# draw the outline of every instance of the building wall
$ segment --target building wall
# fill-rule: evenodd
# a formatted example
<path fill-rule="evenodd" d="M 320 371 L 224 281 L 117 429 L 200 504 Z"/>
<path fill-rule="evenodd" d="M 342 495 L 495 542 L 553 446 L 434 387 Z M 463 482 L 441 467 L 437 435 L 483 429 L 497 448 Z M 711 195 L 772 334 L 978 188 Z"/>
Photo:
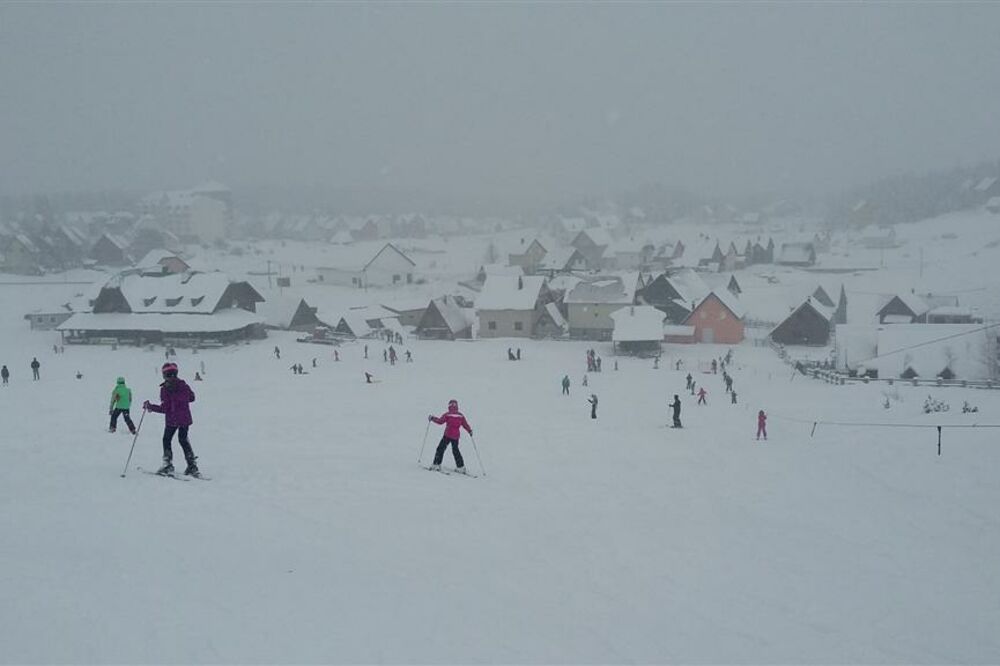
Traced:
<path fill-rule="evenodd" d="M 478 337 L 483 338 L 508 337 L 531 337 L 536 319 L 536 313 L 532 310 L 481 310 L 478 312 L 479 324 Z M 491 330 L 489 325 L 491 321 L 496 323 L 496 328 Z M 521 326 L 519 331 L 516 327 L 517 323 Z"/>
<path fill-rule="evenodd" d="M 715 297 L 706 300 L 694 310 L 685 324 L 695 327 L 695 341 L 704 343 L 727 344 L 739 344 L 744 338 L 744 326 L 742 321 L 736 318 Z"/>
<path fill-rule="evenodd" d="M 368 265 L 364 272 L 365 282 L 368 286 L 392 286 L 396 284 L 406 284 L 412 282 L 414 278 L 414 265 L 399 254 L 391 250 L 385 250 L 373 262 Z"/>
<path fill-rule="evenodd" d="M 609 315 L 614 312 L 626 306 L 620 303 L 610 304 L 583 304 L 569 303 L 568 308 L 568 321 L 571 337 L 587 339 L 610 339 L 614 328 L 614 322 Z"/>

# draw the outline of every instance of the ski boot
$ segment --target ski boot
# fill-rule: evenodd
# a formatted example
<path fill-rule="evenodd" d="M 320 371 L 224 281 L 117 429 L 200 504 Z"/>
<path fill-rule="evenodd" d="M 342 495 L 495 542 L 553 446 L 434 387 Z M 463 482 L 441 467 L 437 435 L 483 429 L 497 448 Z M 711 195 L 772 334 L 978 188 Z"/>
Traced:
<path fill-rule="evenodd" d="M 171 460 L 164 460 L 163 465 L 157 470 L 156 474 L 164 476 L 172 476 L 174 473 L 174 467 Z"/>
<path fill-rule="evenodd" d="M 201 475 L 196 463 L 196 458 L 193 458 L 187 461 L 187 466 L 185 470 L 184 475 L 192 476 L 199 479 Z"/>
<path fill-rule="evenodd" d="M 463 465 L 462 467 L 457 467 L 455 470 L 456 473 L 461 474 L 467 474 L 466 469 Z"/>
<path fill-rule="evenodd" d="M 115 434 L 114 433 L 116 432 L 116 428 L 115 427 L 111 427 L 110 429 L 109 427 L 109 433 Z"/>
<path fill-rule="evenodd" d="M 439 464 L 432 464 L 429 468 L 429 470 L 434 471 L 440 471 L 441 469 L 441 465 Z"/>

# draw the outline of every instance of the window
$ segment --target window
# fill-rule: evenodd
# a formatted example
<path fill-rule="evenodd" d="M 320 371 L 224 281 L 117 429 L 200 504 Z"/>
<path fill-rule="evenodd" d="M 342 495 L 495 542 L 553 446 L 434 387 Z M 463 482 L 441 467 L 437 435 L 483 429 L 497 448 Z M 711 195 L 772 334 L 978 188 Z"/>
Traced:
<path fill-rule="evenodd" d="M 392 278 L 393 285 L 401 281 L 401 276 L 398 274 L 394 274 Z"/>
<path fill-rule="evenodd" d="M 412 273 L 408 273 L 407 276 L 407 284 L 411 284 L 413 281 L 413 277 Z"/>
<path fill-rule="evenodd" d="M 143 300 L 144 306 L 148 307 L 152 305 L 156 300 L 156 296 L 149 298 L 144 298 Z"/>
<path fill-rule="evenodd" d="M 182 297 L 177 297 L 175 298 L 165 299 L 166 306 L 170 307 L 174 307 L 178 305 L 182 299 Z"/>
<path fill-rule="evenodd" d="M 708 315 L 709 314 L 705 311 L 701 311 L 700 314 L 700 319 L 705 320 L 703 319 L 707 319 Z"/>
<path fill-rule="evenodd" d="M 494 331 L 497 329 L 497 325 L 496 321 L 489 321 L 488 324 L 488 330 Z"/>
<path fill-rule="evenodd" d="M 523 331 L 523 322 L 519 321 L 515 321 L 514 324 L 514 330 L 517 331 Z"/>
<path fill-rule="evenodd" d="M 720 312 L 719 316 L 719 320 L 724 320 L 728 317 L 727 316 L 726 312 Z"/>
<path fill-rule="evenodd" d="M 203 301 L 205 297 L 204 296 L 200 296 L 195 298 L 191 298 L 191 304 L 193 307 L 198 305 Z"/>

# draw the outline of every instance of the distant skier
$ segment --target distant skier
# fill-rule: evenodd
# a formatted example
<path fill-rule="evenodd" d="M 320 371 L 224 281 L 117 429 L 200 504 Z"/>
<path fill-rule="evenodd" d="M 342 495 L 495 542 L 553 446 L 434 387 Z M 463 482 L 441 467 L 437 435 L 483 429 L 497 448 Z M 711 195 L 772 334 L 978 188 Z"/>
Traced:
<path fill-rule="evenodd" d="M 597 414 L 598 398 L 595 394 L 591 394 L 590 399 L 589 397 L 588 402 L 591 406 L 591 419 L 597 419 Z"/>
<path fill-rule="evenodd" d="M 696 382 L 692 381 L 689 388 L 690 388 L 690 392 L 692 396 L 696 395 Z"/>
<path fill-rule="evenodd" d="M 398 360 L 398 356 L 396 351 L 394 347 L 390 346 L 388 351 L 389 355 L 389 359 L 390 365 L 395 365 L 396 361 Z"/>
<path fill-rule="evenodd" d="M 317 358 L 315 357 L 313 357 L 311 363 L 313 368 L 317 368 Z"/>
<path fill-rule="evenodd" d="M 335 362 L 339 362 L 340 358 L 339 359 L 339 354 L 338 350 L 334 350 L 334 360 Z"/>
<path fill-rule="evenodd" d="M 596 371 L 601 373 L 602 369 L 602 358 L 598 356 L 597 358 L 596 356 Z"/>
<path fill-rule="evenodd" d="M 737 403 L 737 394 L 734 389 L 730 391 L 731 399 L 731 404 L 736 405 Z"/>
<path fill-rule="evenodd" d="M 384 362 L 388 362 L 389 359 L 388 354 L 388 350 L 384 349 L 383 352 L 383 358 Z"/>
<path fill-rule="evenodd" d="M 512 349 L 508 347 L 508 359 L 509 361 L 513 361 L 517 360 L 513 353 Z"/>
<path fill-rule="evenodd" d="M 582 386 L 589 386 L 588 380 L 588 376 L 585 374 L 583 377 L 582 382 Z"/>
<path fill-rule="evenodd" d="M 368 372 L 364 372 L 365 377 L 366 379 L 366 383 L 371 384 L 373 383 L 373 376 L 372 374 Z"/>
<path fill-rule="evenodd" d="M 10 373 L 6 365 L 3 365 L 0 369 L 0 379 L 2 379 L 2 385 L 8 385 L 9 381 Z"/>
<path fill-rule="evenodd" d="M 693 385 L 693 378 L 692 376 L 689 372 L 686 377 L 686 389 L 690 389 Z"/>
<path fill-rule="evenodd" d="M 711 363 L 711 369 L 713 374 L 717 374 L 718 367 L 718 363 L 714 358 Z"/>
<path fill-rule="evenodd" d="M 757 423 L 757 440 L 761 440 L 760 439 L 762 435 L 766 442 L 767 438 L 766 424 L 767 416 L 763 410 L 759 410 L 758 414 Z"/>
<path fill-rule="evenodd" d="M 447 411 L 439 417 L 429 415 L 428 420 L 433 423 L 445 425 L 445 430 L 436 450 L 431 469 L 440 470 L 441 465 L 446 448 L 451 445 L 457 473 L 466 473 L 463 459 L 459 449 L 459 440 L 462 427 L 472 436 L 473 431 L 467 420 L 459 410 L 457 400 L 449 400 Z"/>
<path fill-rule="evenodd" d="M 118 377 L 116 380 L 116 385 L 112 393 L 109 411 L 110 417 L 109 431 L 112 433 L 116 432 L 118 417 L 122 416 L 131 434 L 135 434 L 136 430 L 134 425 L 130 417 L 130 408 L 132 397 L 132 391 L 126 384 L 125 377 Z"/>
<path fill-rule="evenodd" d="M 700 405 L 707 404 L 706 400 L 707 392 L 702 386 L 698 391 L 697 396 L 698 394 L 698 399 L 697 404 Z"/>
<path fill-rule="evenodd" d="M 655 357 L 654 358 L 653 369 L 655 370 L 659 369 L 660 361 L 659 356 Z M 617 364 L 617 359 L 616 361 L 616 366 Z"/>
<path fill-rule="evenodd" d="M 33 373 L 33 380 L 40 380 L 39 368 L 40 370 L 40 364 L 36 357 L 34 357 L 30 365 Z"/>
<path fill-rule="evenodd" d="M 275 358 L 280 360 L 281 356 L 280 355 L 280 350 L 278 346 L 275 346 L 273 352 L 275 356 Z"/>
<path fill-rule="evenodd" d="M 406 361 L 407 363 L 411 363 L 413 361 L 412 356 L 412 354 L 410 350 L 406 350 Z"/>
<path fill-rule="evenodd" d="M 674 401 L 670 405 L 673 411 L 672 417 L 673 421 L 673 428 L 682 428 L 680 416 L 681 412 L 681 403 L 677 394 L 674 394 Z"/>
<path fill-rule="evenodd" d="M 562 395 L 570 395 L 570 380 L 568 375 L 564 375 L 561 383 L 562 385 Z"/>
<path fill-rule="evenodd" d="M 200 373 L 198 372 L 196 372 L 194 379 L 194 381 L 203 381 L 203 379 Z"/>
<path fill-rule="evenodd" d="M 368 344 L 364 345 L 364 359 L 368 359 Z"/>
<path fill-rule="evenodd" d="M 517 348 L 516 353 L 516 360 L 519 361 L 521 360 L 521 348 Z"/>
<path fill-rule="evenodd" d="M 157 474 L 172 475 L 174 471 L 172 463 L 172 439 L 176 432 L 187 463 L 185 475 L 200 477 L 195 455 L 188 439 L 188 429 L 193 423 L 189 404 L 195 400 L 195 394 L 187 383 L 178 378 L 178 368 L 175 363 L 169 362 L 163 365 L 161 370 L 164 380 L 160 387 L 160 404 L 155 404 L 145 401 L 143 405 L 145 410 L 165 414 L 165 426 L 162 440 L 163 448 L 163 463 Z"/>

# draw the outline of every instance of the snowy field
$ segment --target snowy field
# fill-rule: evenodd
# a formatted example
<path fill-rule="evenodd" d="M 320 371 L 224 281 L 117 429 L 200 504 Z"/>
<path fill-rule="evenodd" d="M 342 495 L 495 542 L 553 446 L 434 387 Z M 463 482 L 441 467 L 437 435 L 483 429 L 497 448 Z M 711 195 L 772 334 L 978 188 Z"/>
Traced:
<path fill-rule="evenodd" d="M 58 334 L 29 332 L 19 313 L 0 319 L 0 360 L 12 370 L 11 385 L 0 390 L 3 464 L 0 468 L 0 661 L 7 663 L 146 663 L 485 662 L 995 663 L 1000 661 L 1000 487 L 997 430 L 945 430 L 943 456 L 937 455 L 935 430 L 820 426 L 811 438 L 812 420 L 938 424 L 997 423 L 1000 395 L 986 391 L 900 387 L 889 411 L 881 406 L 883 386 L 831 386 L 791 374 L 767 349 L 737 346 L 733 374 L 741 405 L 730 405 L 720 377 L 693 372 L 710 393 L 705 408 L 683 391 L 685 373 L 727 348 L 668 346 L 659 371 L 647 360 L 620 359 L 618 372 L 608 345 L 597 345 L 605 370 L 580 386 L 588 344 L 526 341 L 412 342 L 413 364 L 384 365 L 378 342 L 365 362 L 360 345 L 345 345 L 336 364 L 329 348 L 295 343 L 286 333 L 246 346 L 200 352 L 178 350 L 181 376 L 189 380 L 204 361 L 206 380 L 197 384 L 191 440 L 208 481 L 179 482 L 134 472 L 159 464 L 162 415 L 146 416 L 127 478 L 119 478 L 133 438 L 105 432 L 108 400 L 116 375 L 126 375 L 137 400 L 155 399 L 162 351 L 67 347 L 63 356 L 50 353 Z M 440 414 L 454 396 L 471 423 L 487 475 L 476 479 L 430 473 L 417 466 L 429 413 Z M 947 415 L 924 416 L 919 409 L 928 392 L 952 405 Z M 672 394 L 682 395 L 684 430 L 666 429 Z M 754 441 L 756 410 L 770 413 L 768 443 Z M 41 292 L 50 300 L 73 286 L 25 287 L 17 299 Z M 471 441 L 463 434 L 462 449 L 470 470 L 482 471 Z M 428 462 L 442 429 L 431 425 L 422 457 Z M 600 396 L 599 419 L 590 420 L 587 394 Z M 30 382 L 30 357 L 40 359 L 42 381 Z M 511 344 L 524 350 L 520 364 L 504 360 Z M 979 415 L 961 415 L 962 399 L 980 406 Z M 559 382 L 569 373 L 572 396 L 561 396 Z M 303 363 L 309 375 L 292 376 L 293 362 Z M 364 384 L 365 369 L 380 383 Z"/>

